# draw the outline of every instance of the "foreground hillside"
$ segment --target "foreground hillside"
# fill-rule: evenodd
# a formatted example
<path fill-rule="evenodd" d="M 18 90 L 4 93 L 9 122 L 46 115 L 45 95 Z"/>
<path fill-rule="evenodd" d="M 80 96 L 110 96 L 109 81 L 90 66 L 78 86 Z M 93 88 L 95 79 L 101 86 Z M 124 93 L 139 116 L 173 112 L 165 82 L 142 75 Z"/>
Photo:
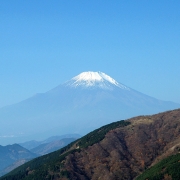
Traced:
<path fill-rule="evenodd" d="M 78 180 L 105 180 L 134 179 L 148 168 L 154 165 L 161 160 L 171 155 L 179 153 L 180 143 L 180 109 L 176 110 L 149 116 L 141 116 L 130 119 L 126 121 L 121 121 L 107 125 L 98 129 L 60 150 L 55 152 L 35 159 L 29 162 L 13 171 L 5 177 L 0 178 L 8 180 L 15 179 L 56 179 L 67 180 L 65 179 Z"/>
<path fill-rule="evenodd" d="M 160 162 L 148 169 L 137 178 L 136 180 L 162 180 L 160 179 L 167 180 L 180 180 L 180 170 L 179 172 L 180 164 L 180 155 L 178 152 L 178 154 L 170 156 L 160 161 Z"/>

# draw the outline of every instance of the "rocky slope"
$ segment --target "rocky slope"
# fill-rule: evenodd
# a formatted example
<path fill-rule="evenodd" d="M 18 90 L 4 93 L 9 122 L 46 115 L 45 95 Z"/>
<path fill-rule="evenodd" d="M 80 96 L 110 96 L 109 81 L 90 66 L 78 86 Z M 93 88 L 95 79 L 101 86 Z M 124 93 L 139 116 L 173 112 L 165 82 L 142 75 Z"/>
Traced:
<path fill-rule="evenodd" d="M 134 179 L 146 169 L 163 159 L 171 155 L 179 152 L 180 146 L 180 109 L 176 110 L 170 111 L 150 116 L 141 116 L 130 119 L 126 121 L 122 121 L 105 126 L 89 134 L 73 143 L 65 148 L 50 154 L 34 160 L 15 170 L 5 178 L 0 178 L 8 180 L 21 176 L 21 179 L 36 179 L 40 178 L 45 179 L 59 179 L 66 180 L 64 179 L 79 180 L 113 180 L 126 179 L 130 180 Z"/>

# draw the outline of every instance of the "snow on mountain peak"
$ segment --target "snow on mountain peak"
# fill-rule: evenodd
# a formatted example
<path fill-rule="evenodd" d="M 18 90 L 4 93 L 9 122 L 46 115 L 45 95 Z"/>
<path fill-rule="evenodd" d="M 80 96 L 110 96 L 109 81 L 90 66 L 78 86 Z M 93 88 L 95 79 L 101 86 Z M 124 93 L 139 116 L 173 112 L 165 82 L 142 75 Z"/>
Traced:
<path fill-rule="evenodd" d="M 90 71 L 86 72 L 83 72 L 80 74 L 74 77 L 69 81 L 68 85 L 72 86 L 73 87 L 84 86 L 86 87 L 97 86 L 104 89 L 112 89 L 112 85 L 116 86 L 123 89 L 129 89 L 129 88 L 121 84 L 120 84 L 115 80 L 109 76 L 102 72 L 95 72 Z"/>
<path fill-rule="evenodd" d="M 86 81 L 88 85 L 92 86 L 90 85 L 92 84 L 93 85 L 94 82 L 97 81 L 103 82 L 104 80 L 108 81 L 113 84 L 116 85 L 118 85 L 118 83 L 112 78 L 104 73 L 100 72 L 94 72 L 88 71 L 90 72 L 84 72 L 73 78 L 71 78 L 77 82 Z"/>

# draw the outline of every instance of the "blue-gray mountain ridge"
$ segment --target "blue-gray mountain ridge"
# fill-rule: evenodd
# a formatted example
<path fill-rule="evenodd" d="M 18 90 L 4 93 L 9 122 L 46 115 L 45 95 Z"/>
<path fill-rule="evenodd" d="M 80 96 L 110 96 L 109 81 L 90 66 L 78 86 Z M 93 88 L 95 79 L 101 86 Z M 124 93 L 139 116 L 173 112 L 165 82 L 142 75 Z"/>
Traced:
<path fill-rule="evenodd" d="M 163 111 L 175 109 L 180 107 L 180 104 L 159 100 L 132 89 L 118 82 L 104 73 L 100 72 L 90 72 L 84 72 L 76 76 L 70 80 L 45 93 L 38 94 L 19 103 L 8 106 L 0 109 L 0 121 L 1 125 L 0 130 L 0 144 L 8 144 L 10 143 L 27 141 L 32 139 L 45 138 L 49 136 L 71 133 L 85 134 L 103 125 L 119 120 L 128 118 L 139 115 L 144 115 L 158 113 Z"/>

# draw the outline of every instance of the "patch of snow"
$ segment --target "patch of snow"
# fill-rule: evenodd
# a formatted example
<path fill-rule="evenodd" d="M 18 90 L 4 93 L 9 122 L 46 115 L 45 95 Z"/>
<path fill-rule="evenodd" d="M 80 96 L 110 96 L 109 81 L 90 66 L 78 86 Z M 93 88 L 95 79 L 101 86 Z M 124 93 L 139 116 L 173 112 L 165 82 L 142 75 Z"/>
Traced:
<path fill-rule="evenodd" d="M 68 85 L 71 86 L 75 87 L 82 86 L 89 87 L 93 86 L 97 86 L 101 88 L 110 89 L 112 89 L 112 86 L 115 86 L 120 88 L 123 89 L 129 90 L 129 88 L 119 83 L 115 80 L 106 74 L 102 72 L 95 72 L 90 71 L 86 72 L 83 72 L 80 74 L 74 77 L 69 81 Z"/>

